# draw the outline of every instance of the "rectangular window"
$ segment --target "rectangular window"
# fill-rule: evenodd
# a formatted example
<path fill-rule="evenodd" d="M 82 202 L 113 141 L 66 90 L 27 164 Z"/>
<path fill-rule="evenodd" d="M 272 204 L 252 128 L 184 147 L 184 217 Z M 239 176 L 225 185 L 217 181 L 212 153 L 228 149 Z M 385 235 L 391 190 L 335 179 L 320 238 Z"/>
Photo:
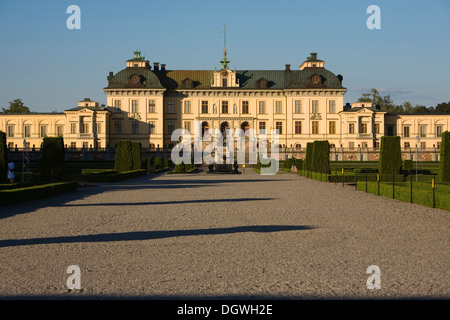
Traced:
<path fill-rule="evenodd" d="M 312 121 L 312 134 L 319 134 L 319 121 Z"/>
<path fill-rule="evenodd" d="M 139 122 L 137 121 L 133 121 L 132 124 L 132 134 L 138 134 L 139 132 Z"/>
<path fill-rule="evenodd" d="M 175 113 L 175 101 L 173 100 L 169 100 L 168 103 L 168 113 L 173 114 Z"/>
<path fill-rule="evenodd" d="M 282 134 L 282 122 L 276 122 L 276 126 L 277 134 Z"/>
<path fill-rule="evenodd" d="M 259 123 L 259 134 L 265 134 L 266 132 L 266 123 L 262 121 L 260 122 Z"/>
<path fill-rule="evenodd" d="M 48 132 L 48 127 L 47 125 L 43 125 L 41 126 L 40 127 L 40 137 L 46 137 Z"/>
<path fill-rule="evenodd" d="M 301 134 L 302 132 L 302 122 L 300 121 L 295 121 L 295 134 Z"/>
<path fill-rule="evenodd" d="M 154 134 L 155 132 L 155 121 L 151 121 L 147 124 L 149 124 L 149 134 Z"/>
<path fill-rule="evenodd" d="M 228 112 L 228 101 L 222 101 L 222 113 L 223 113 L 227 114 Z"/>
<path fill-rule="evenodd" d="M 394 127 L 392 126 L 387 126 L 387 136 L 394 136 Z"/>
<path fill-rule="evenodd" d="M 282 101 L 276 101 L 275 104 L 275 114 L 281 114 L 283 113 L 282 106 Z"/>
<path fill-rule="evenodd" d="M 350 150 L 353 150 L 354 148 L 354 142 L 349 142 L 349 144 L 348 145 Z"/>
<path fill-rule="evenodd" d="M 56 128 L 57 134 L 58 137 L 62 137 L 64 134 L 64 126 L 60 125 L 59 124 Z"/>
<path fill-rule="evenodd" d="M 300 100 L 295 100 L 295 108 L 294 112 L 297 113 L 302 113 L 302 101 Z"/>
<path fill-rule="evenodd" d="M 83 123 L 82 126 L 82 132 L 80 133 L 83 133 L 88 134 L 89 132 L 89 124 L 87 123 Z"/>
<path fill-rule="evenodd" d="M 82 145 L 83 150 L 84 149 L 88 149 L 88 142 L 83 142 Z"/>
<path fill-rule="evenodd" d="M 420 147 L 422 150 L 426 149 L 426 142 L 421 142 Z"/>
<path fill-rule="evenodd" d="M 7 128 L 7 136 L 10 137 L 14 137 L 14 127 L 13 125 L 9 125 Z"/>
<path fill-rule="evenodd" d="M 329 103 L 329 113 L 336 113 L 336 101 L 334 100 L 330 100 Z"/>
<path fill-rule="evenodd" d="M 436 125 L 436 137 L 442 137 L 443 127 L 442 125 L 438 125 L 437 127 Z"/>
<path fill-rule="evenodd" d="M 362 142 L 361 145 L 362 148 L 367 148 L 368 145 L 367 142 Z"/>
<path fill-rule="evenodd" d="M 115 124 L 115 134 L 122 134 L 122 121 L 115 121 L 114 126 Z"/>
<path fill-rule="evenodd" d="M 12 142 L 8 142 L 8 149 L 13 149 L 14 147 L 14 143 Z"/>
<path fill-rule="evenodd" d="M 175 122 L 173 121 L 168 121 L 168 134 L 172 134 L 175 129 Z"/>
<path fill-rule="evenodd" d="M 249 112 L 249 101 L 242 101 L 242 113 L 244 114 L 248 114 Z"/>
<path fill-rule="evenodd" d="M 114 100 L 114 105 L 113 105 L 116 110 L 119 111 L 121 108 L 121 100 Z"/>
<path fill-rule="evenodd" d="M 408 126 L 404 126 L 403 129 L 403 137 L 406 137 L 404 138 L 410 137 L 410 127 Z"/>
<path fill-rule="evenodd" d="M 202 113 L 208 113 L 208 101 L 202 101 L 201 103 L 201 107 Z"/>
<path fill-rule="evenodd" d="M 336 134 L 336 122 L 334 121 L 330 121 L 329 124 L 329 134 Z"/>
<path fill-rule="evenodd" d="M 222 78 L 222 87 L 227 87 L 228 86 L 227 83 L 227 78 Z"/>
<path fill-rule="evenodd" d="M 138 100 L 132 100 L 132 105 L 131 112 L 133 113 L 137 113 L 139 112 L 138 107 Z"/>
<path fill-rule="evenodd" d="M 72 149 L 76 149 L 77 147 L 76 142 L 71 142 L 70 147 Z"/>
<path fill-rule="evenodd" d="M 189 121 L 185 121 L 184 125 L 184 129 L 190 133 L 191 131 L 191 122 Z"/>
<path fill-rule="evenodd" d="M 71 134 L 75 134 L 77 133 L 76 126 L 77 128 L 77 124 L 76 123 L 72 123 L 70 124 L 71 128 Z"/>
<path fill-rule="evenodd" d="M 355 126 L 353 123 L 350 123 L 349 126 L 349 134 L 354 134 L 355 132 L 355 128 L 354 130 Z"/>
<path fill-rule="evenodd" d="M 259 114 L 265 114 L 266 112 L 266 102 L 264 101 L 259 101 Z"/>
<path fill-rule="evenodd" d="M 359 133 L 361 133 L 366 134 L 367 132 L 367 123 L 361 123 L 360 125 L 360 129 Z"/>
<path fill-rule="evenodd" d="M 24 136 L 26 137 L 30 137 L 31 135 L 31 126 L 27 125 L 25 125 L 24 128 Z"/>
<path fill-rule="evenodd" d="M 156 105 L 155 100 L 149 100 L 148 103 L 148 113 L 156 113 Z"/>
<path fill-rule="evenodd" d="M 408 142 L 404 142 L 404 149 L 409 149 L 410 147 L 410 143 Z"/>
<path fill-rule="evenodd" d="M 97 129 L 96 133 L 99 134 L 103 133 L 102 132 L 101 127 L 102 129 L 102 125 L 101 123 L 97 123 L 96 126 L 96 131 Z"/>
<path fill-rule="evenodd" d="M 376 149 L 380 148 L 380 142 L 378 141 L 375 142 L 375 147 Z"/>
<path fill-rule="evenodd" d="M 419 126 L 420 137 L 426 137 L 427 135 L 427 126 L 423 125 L 421 126 Z"/>
<path fill-rule="evenodd" d="M 312 100 L 312 106 L 311 113 L 315 114 L 319 113 L 319 101 L 317 100 Z"/>
<path fill-rule="evenodd" d="M 375 123 L 374 126 L 374 130 L 375 132 L 373 133 L 379 134 L 380 132 L 380 125 L 379 123 Z"/>
<path fill-rule="evenodd" d="M 191 101 L 184 101 L 184 113 L 186 114 L 190 114 L 191 112 Z"/>

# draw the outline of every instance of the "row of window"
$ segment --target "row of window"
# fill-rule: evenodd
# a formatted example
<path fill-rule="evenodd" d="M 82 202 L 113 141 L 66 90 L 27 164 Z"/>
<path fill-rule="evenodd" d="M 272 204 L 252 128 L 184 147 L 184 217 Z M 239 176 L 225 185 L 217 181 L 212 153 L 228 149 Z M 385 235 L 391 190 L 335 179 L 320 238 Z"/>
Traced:
<path fill-rule="evenodd" d="M 229 101 L 222 101 L 220 106 L 222 115 L 231 113 L 238 114 L 237 105 L 234 105 L 232 110 Z M 258 101 L 258 114 L 267 114 L 267 110 L 266 101 Z M 302 100 L 296 100 L 294 103 L 294 113 L 303 113 L 303 105 Z M 320 113 L 319 100 L 313 100 L 311 104 L 311 113 L 316 114 Z M 249 101 L 242 101 L 240 106 L 242 114 L 250 114 Z M 176 114 L 175 104 L 175 100 L 168 100 L 167 113 L 172 114 Z M 275 101 L 275 107 L 274 114 L 283 114 L 283 105 L 282 101 Z M 206 114 L 210 112 L 209 105 L 209 101 L 203 100 L 205 101 L 201 101 L 201 113 Z M 139 113 L 139 100 L 131 100 L 131 113 Z M 149 113 L 156 113 L 156 105 L 155 100 L 149 100 L 147 111 Z M 328 104 L 328 113 L 336 113 L 336 100 L 330 100 Z M 184 101 L 184 105 L 183 112 L 186 114 L 192 114 L 191 101 Z M 122 107 L 121 100 L 114 100 L 114 107 L 119 111 Z M 217 108 L 214 104 L 212 112 L 217 114 Z"/>
<path fill-rule="evenodd" d="M 419 136 L 422 137 L 427 137 L 427 125 L 420 125 L 419 128 Z M 411 126 L 404 126 L 403 129 L 403 137 L 410 137 L 411 133 Z M 442 137 L 443 127 L 443 125 L 437 125 L 436 128 L 436 137 Z"/>
<path fill-rule="evenodd" d="M 90 134 L 90 123 L 81 123 L 79 126 L 79 130 L 77 130 L 78 124 L 74 122 L 70 124 L 70 133 L 75 134 L 79 132 L 81 134 Z M 48 129 L 49 125 L 39 125 L 39 137 L 46 137 L 48 134 Z M 32 131 L 32 125 L 23 125 L 23 137 L 28 138 L 26 137 L 31 137 Z M 15 137 L 16 135 L 15 129 L 16 125 L 7 125 L 7 137 Z M 56 136 L 64 136 L 64 125 L 56 125 Z M 98 134 L 102 133 L 101 128 L 102 127 L 101 123 L 97 123 L 95 129 L 96 127 L 96 133 Z"/>

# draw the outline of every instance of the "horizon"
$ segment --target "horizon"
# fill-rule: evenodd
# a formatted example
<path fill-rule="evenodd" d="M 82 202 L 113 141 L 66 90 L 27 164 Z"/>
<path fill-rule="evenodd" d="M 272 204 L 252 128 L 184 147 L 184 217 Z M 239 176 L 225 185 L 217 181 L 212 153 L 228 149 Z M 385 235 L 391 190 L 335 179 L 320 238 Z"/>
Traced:
<path fill-rule="evenodd" d="M 450 70 L 448 32 L 449 28 L 447 16 L 450 12 L 450 3 L 440 0 L 423 3 L 419 1 L 366 1 L 306 3 L 285 0 L 274 3 L 269 1 L 228 2 L 227 12 L 221 15 L 223 3 L 197 0 L 188 2 L 174 1 L 169 4 L 163 1 L 144 2 L 138 0 L 105 5 L 103 1 L 57 1 L 0 2 L 0 38 L 8 47 L 0 53 L 3 63 L 0 68 L 0 107 L 7 108 L 13 99 L 20 99 L 33 112 L 43 113 L 60 112 L 76 106 L 77 102 L 87 98 L 106 105 L 106 96 L 102 89 L 107 86 L 106 77 L 110 71 L 116 73 L 125 68 L 125 61 L 133 57 L 133 50 L 139 50 L 148 61 L 166 64 L 167 70 L 213 70 L 220 67 L 224 45 L 223 25 L 227 28 L 226 48 L 231 70 L 283 70 L 287 63 L 295 71 L 311 52 L 318 52 L 318 59 L 324 60 L 326 69 L 343 76 L 343 86 L 347 89 L 343 104 L 356 102 L 363 94 L 376 87 L 381 96 L 390 96 L 396 105 L 406 102 L 427 107 L 450 101 L 444 70 Z M 371 16 L 365 12 L 373 3 L 381 9 L 381 30 L 369 30 L 365 21 Z M 81 8 L 81 29 L 68 30 L 66 23 L 70 15 L 65 11 L 72 4 Z"/>

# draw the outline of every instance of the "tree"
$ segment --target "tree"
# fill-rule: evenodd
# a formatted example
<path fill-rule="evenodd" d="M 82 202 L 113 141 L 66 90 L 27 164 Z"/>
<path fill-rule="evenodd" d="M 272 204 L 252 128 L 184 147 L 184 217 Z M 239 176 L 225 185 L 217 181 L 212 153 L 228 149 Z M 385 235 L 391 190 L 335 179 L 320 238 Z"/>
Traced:
<path fill-rule="evenodd" d="M 443 113 L 448 112 L 450 112 L 450 102 L 444 103 L 446 102 L 441 102 L 443 103 L 439 103 L 435 108 L 435 112 Z"/>
<path fill-rule="evenodd" d="M 2 111 L 5 113 L 30 113 L 30 112 L 29 108 L 24 105 L 21 99 L 15 99 L 14 101 L 10 102 L 9 103 L 9 109 L 2 108 Z"/>
<path fill-rule="evenodd" d="M 381 136 L 381 145 L 379 159 L 379 174 L 389 174 L 398 173 L 402 165 L 401 151 L 400 142 L 400 136 Z"/>
<path fill-rule="evenodd" d="M 45 137 L 43 140 L 42 154 L 41 165 L 41 172 L 43 173 L 60 174 L 64 168 L 65 162 L 65 155 L 64 142 L 62 137 Z"/>
<path fill-rule="evenodd" d="M 450 182 L 450 133 L 449 131 L 445 131 L 442 135 L 440 154 L 439 172 L 439 176 L 442 181 L 446 182 Z"/>
<path fill-rule="evenodd" d="M 3 181 L 7 179 L 8 161 L 8 157 L 6 143 L 6 133 L 0 131 L 0 181 Z"/>

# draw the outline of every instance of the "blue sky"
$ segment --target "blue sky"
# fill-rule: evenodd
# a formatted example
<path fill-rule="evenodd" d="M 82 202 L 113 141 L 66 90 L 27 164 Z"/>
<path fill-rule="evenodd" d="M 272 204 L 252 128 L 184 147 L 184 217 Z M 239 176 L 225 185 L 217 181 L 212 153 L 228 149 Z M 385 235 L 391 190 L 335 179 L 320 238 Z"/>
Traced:
<path fill-rule="evenodd" d="M 317 52 L 319 58 L 326 61 L 325 67 L 336 74 L 343 74 L 346 89 L 345 102 L 354 102 L 364 93 L 375 87 L 384 95 L 390 95 L 397 105 L 406 101 L 427 106 L 450 100 L 448 75 L 450 68 L 450 0 L 417 1 L 413 0 L 341 0 L 304 1 L 296 0 L 233 0 L 223 1 L 210 0 L 132 1 L 110 0 L 38 0 L 0 0 L 0 107 L 8 107 L 8 102 L 20 97 L 32 111 L 42 112 L 61 111 L 75 106 L 76 102 L 87 97 L 106 104 L 106 96 L 103 91 L 109 71 L 117 72 L 125 67 L 125 62 L 137 48 L 151 62 L 165 63 L 168 69 L 219 69 L 223 46 L 223 25 L 227 24 L 227 49 L 231 67 L 238 69 L 284 69 L 285 63 L 296 69 L 311 52 Z M 70 30 L 66 27 L 67 7 L 74 4 L 81 8 L 81 30 Z M 365 12 L 372 3 L 381 8 L 381 30 L 369 30 L 365 24 L 370 15 Z"/>

